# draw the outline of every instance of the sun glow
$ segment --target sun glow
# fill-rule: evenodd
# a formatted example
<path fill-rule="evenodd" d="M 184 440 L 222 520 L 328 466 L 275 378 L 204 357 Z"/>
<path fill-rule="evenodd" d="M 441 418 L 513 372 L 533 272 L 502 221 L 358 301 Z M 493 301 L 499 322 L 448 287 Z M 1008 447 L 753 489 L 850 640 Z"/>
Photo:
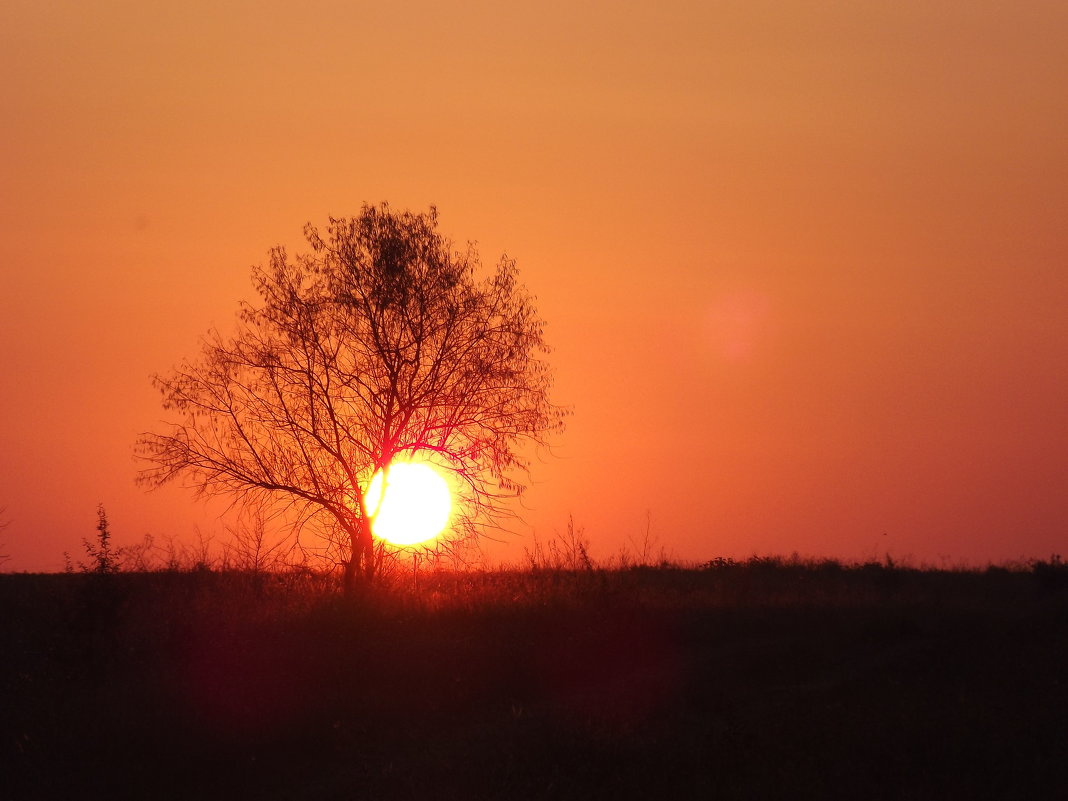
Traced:
<path fill-rule="evenodd" d="M 451 499 L 448 486 L 444 478 L 431 465 L 415 462 L 397 462 L 388 467 L 383 498 L 383 472 L 377 472 L 369 485 L 365 499 L 368 512 L 374 516 L 372 528 L 374 535 L 395 545 L 413 545 L 435 538 L 445 529 L 451 510 Z"/>

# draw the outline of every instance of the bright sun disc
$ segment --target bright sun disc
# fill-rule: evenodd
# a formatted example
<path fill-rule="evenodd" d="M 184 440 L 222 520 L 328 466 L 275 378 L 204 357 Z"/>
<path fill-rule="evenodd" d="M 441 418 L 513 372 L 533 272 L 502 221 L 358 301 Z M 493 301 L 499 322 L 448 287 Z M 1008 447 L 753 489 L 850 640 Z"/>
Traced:
<path fill-rule="evenodd" d="M 375 474 L 367 490 L 366 501 L 368 512 L 374 515 L 373 532 L 379 538 L 397 545 L 412 545 L 437 537 L 447 525 L 451 509 L 451 499 L 446 480 L 428 464 L 399 462 L 390 465 L 383 499 L 383 475 L 381 471 Z"/>

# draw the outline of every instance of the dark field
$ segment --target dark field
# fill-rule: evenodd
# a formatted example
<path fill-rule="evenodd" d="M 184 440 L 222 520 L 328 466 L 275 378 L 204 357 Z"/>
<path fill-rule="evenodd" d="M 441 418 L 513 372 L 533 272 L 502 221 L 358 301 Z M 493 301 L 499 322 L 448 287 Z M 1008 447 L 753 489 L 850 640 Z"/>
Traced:
<path fill-rule="evenodd" d="M 1068 571 L 1056 561 L 1025 570 L 927 571 L 754 560 L 694 570 L 559 571 L 425 575 L 415 586 L 376 587 L 355 598 L 341 598 L 320 579 L 205 572 L 98 575 L 0 575 L 0 798 L 253 799 L 805 798 L 914 799 L 1068 797 Z"/>

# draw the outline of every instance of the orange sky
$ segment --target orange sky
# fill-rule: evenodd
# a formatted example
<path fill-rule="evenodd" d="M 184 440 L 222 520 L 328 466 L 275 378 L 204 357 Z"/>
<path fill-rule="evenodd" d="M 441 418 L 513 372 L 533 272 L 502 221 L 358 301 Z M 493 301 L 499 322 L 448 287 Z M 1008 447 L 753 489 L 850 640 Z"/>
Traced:
<path fill-rule="evenodd" d="M 117 542 L 224 531 L 215 514 L 178 489 L 147 495 L 134 486 L 133 442 L 163 416 L 148 376 L 195 352 L 197 337 L 213 324 L 228 327 L 239 299 L 250 296 L 249 270 L 276 243 L 300 250 L 303 223 L 357 212 L 363 200 L 418 210 L 437 204 L 443 230 L 457 240 L 477 239 L 487 263 L 507 249 L 538 299 L 555 352 L 557 399 L 575 409 L 554 457 L 537 466 L 522 525 L 504 554 L 519 558 L 533 533 L 550 538 L 572 515 L 602 559 L 641 534 L 648 509 L 653 536 L 681 560 L 791 552 L 853 559 L 884 555 L 940 565 L 1045 556 L 1068 549 L 1068 19 L 1062 0 L 869 2 L 391 3 L 7 2 L 0 7 L 0 266 L 0 501 L 12 523 L 0 537 L 12 570 L 56 569 L 94 533 L 96 503 L 105 503 Z"/>

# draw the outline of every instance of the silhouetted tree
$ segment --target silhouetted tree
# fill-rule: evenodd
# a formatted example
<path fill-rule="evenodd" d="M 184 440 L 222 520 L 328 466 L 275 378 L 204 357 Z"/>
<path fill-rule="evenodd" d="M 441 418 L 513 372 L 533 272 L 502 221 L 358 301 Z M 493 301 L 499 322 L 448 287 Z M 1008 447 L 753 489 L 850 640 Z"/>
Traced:
<path fill-rule="evenodd" d="M 324 235 L 309 223 L 304 232 L 312 252 L 291 258 L 281 246 L 271 251 L 268 266 L 252 269 L 259 302 L 242 306 L 237 333 L 228 339 L 213 330 L 204 340 L 200 357 L 154 379 L 166 408 L 180 415 L 167 432 L 143 434 L 138 452 L 153 465 L 140 473 L 143 483 L 156 487 L 181 475 L 203 495 L 230 495 L 243 501 L 294 504 L 305 520 L 314 519 L 341 533 L 348 546 L 346 585 L 351 587 L 361 567 L 369 578 L 375 569 L 374 544 L 365 491 L 373 475 L 399 458 L 429 457 L 456 475 L 462 488 L 462 530 L 470 534 L 475 521 L 498 516 L 503 498 L 522 492 L 527 462 L 517 450 L 524 439 L 540 443 L 545 434 L 561 425 L 562 412 L 549 401 L 550 373 L 539 355 L 547 352 L 533 300 L 518 283 L 515 261 L 503 256 L 490 276 L 479 278 L 480 259 L 473 244 L 459 251 L 437 231 L 437 210 L 425 214 L 397 213 L 385 205 L 364 207 L 356 218 L 331 219 Z"/>
<path fill-rule="evenodd" d="M 286 540 L 272 542 L 269 537 L 266 522 L 261 511 L 253 510 L 247 520 L 241 520 L 237 526 L 227 528 L 231 536 L 230 542 L 225 546 L 225 562 L 229 568 L 250 572 L 256 574 L 267 572 L 284 564 L 288 549 Z"/>

